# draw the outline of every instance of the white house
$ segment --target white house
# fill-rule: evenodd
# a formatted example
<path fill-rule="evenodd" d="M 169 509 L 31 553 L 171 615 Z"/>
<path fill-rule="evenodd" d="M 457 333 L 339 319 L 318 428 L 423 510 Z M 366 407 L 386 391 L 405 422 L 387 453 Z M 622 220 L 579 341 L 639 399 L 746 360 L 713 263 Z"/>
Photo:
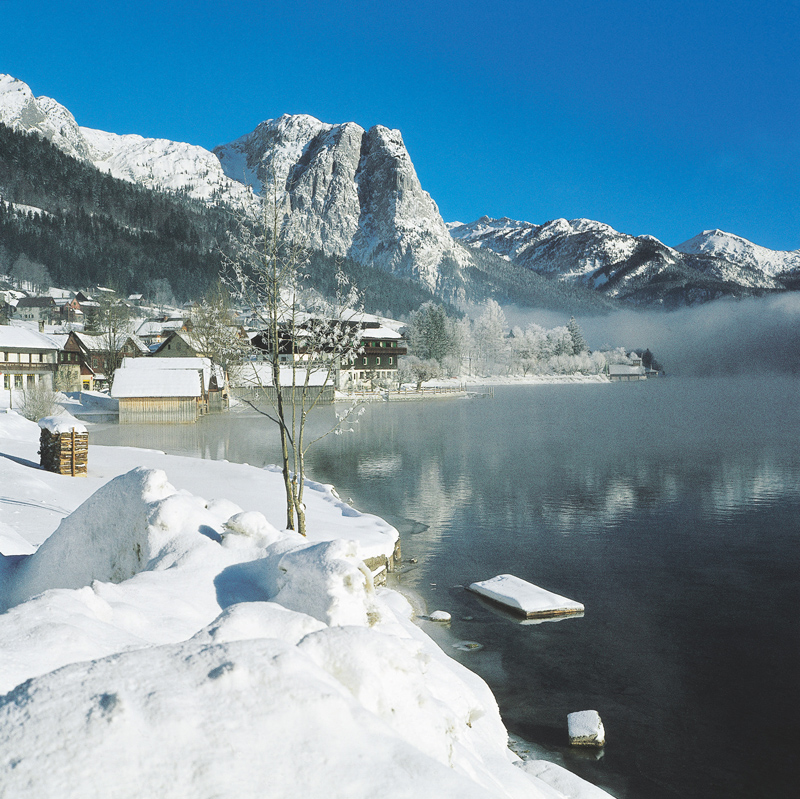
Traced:
<path fill-rule="evenodd" d="M 8 325 L 0 325 L 0 385 L 3 390 L 0 394 L 0 407 L 17 406 L 21 401 L 21 391 L 34 389 L 40 385 L 52 390 L 53 386 L 53 379 L 58 363 L 58 346 L 48 337 L 27 328 Z"/>

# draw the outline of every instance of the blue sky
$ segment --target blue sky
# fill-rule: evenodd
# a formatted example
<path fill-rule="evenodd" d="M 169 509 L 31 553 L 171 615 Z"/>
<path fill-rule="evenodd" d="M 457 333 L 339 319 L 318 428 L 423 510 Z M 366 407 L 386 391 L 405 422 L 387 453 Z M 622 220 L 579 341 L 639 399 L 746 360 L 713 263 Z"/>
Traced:
<path fill-rule="evenodd" d="M 327 122 L 354 121 L 365 127 L 380 124 L 400 129 L 424 188 L 434 197 L 445 220 L 471 221 L 486 213 L 540 223 L 556 217 L 589 217 L 635 235 L 650 233 L 672 246 L 714 226 L 775 249 L 800 249 L 800 2 L 593 0 L 396 1 L 366 0 L 131 2 L 0 0 L 0 69 L 28 83 L 35 94 L 51 96 L 71 110 L 80 124 L 116 132 L 162 137 L 213 147 L 251 131 L 260 121 L 287 113 L 308 113 Z"/>

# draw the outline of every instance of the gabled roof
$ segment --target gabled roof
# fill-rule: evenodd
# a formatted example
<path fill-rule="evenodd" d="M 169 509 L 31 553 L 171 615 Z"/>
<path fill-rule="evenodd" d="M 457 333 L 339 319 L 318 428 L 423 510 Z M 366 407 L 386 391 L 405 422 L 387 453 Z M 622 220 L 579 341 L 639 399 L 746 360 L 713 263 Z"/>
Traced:
<path fill-rule="evenodd" d="M 54 350 L 58 349 L 57 345 L 49 338 L 44 335 L 27 328 L 8 325 L 0 325 L 0 348 L 15 349 Z"/>
<path fill-rule="evenodd" d="M 111 393 L 113 398 L 174 397 L 198 397 L 202 396 L 200 373 L 194 370 L 182 369 L 156 369 L 152 370 L 123 368 L 116 371 Z"/>
<path fill-rule="evenodd" d="M 188 348 L 196 352 L 202 352 L 203 349 L 194 337 L 188 332 L 181 330 L 175 330 L 164 340 L 159 348 L 153 352 L 158 353 L 165 349 L 177 338 L 181 339 Z"/>
<path fill-rule="evenodd" d="M 109 341 L 108 337 L 102 334 L 89 334 L 77 331 L 72 331 L 71 335 L 73 335 L 82 347 L 88 351 L 103 352 L 107 350 Z M 131 334 L 126 334 L 123 340 L 123 334 L 118 338 L 126 344 L 130 341 L 138 350 L 144 354 L 149 354 L 150 350 L 138 336 Z"/>
<path fill-rule="evenodd" d="M 212 366 L 210 358 L 198 357 L 156 358 L 133 358 L 125 357 L 119 370 L 115 374 L 119 375 L 121 371 L 138 371 L 158 374 L 169 371 L 188 371 L 194 373 L 198 373 L 202 375 L 204 389 L 208 391 L 212 377 L 216 378 L 217 385 L 221 387 L 224 382 L 224 371 L 218 366 Z"/>
<path fill-rule="evenodd" d="M 269 362 L 259 361 L 249 361 L 236 367 L 236 378 L 239 385 L 247 387 L 269 387 L 273 386 L 272 371 L 272 366 Z M 316 387 L 323 386 L 327 383 L 332 386 L 333 382 L 325 366 L 312 371 L 309 376 L 309 386 Z M 292 366 L 280 366 L 280 379 L 282 388 L 290 388 L 292 384 Z M 303 385 L 306 376 L 304 367 L 298 367 L 295 378 L 299 387 Z"/>
<path fill-rule="evenodd" d="M 642 375 L 646 373 L 644 369 L 641 365 L 623 364 L 610 364 L 608 368 L 609 370 L 609 375 Z"/>
<path fill-rule="evenodd" d="M 35 297 L 24 297 L 18 300 L 17 308 L 34 307 L 47 307 L 51 308 L 55 306 L 55 302 L 53 298 L 48 296 L 37 296 Z"/>

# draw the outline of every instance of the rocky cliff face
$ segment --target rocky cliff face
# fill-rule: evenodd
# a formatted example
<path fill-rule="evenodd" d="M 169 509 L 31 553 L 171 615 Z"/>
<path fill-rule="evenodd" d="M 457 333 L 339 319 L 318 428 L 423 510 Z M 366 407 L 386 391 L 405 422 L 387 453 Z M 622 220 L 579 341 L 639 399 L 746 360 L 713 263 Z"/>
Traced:
<path fill-rule="evenodd" d="M 764 291 L 783 290 L 786 286 L 778 278 L 793 261 L 791 257 L 782 259 L 776 254 L 724 233 L 727 250 L 719 240 L 715 249 L 705 233 L 676 249 L 670 248 L 651 236 L 636 237 L 621 233 L 602 223 L 584 219 L 569 220 L 559 219 L 539 225 L 507 219 L 482 218 L 470 224 L 454 224 L 450 226 L 451 235 L 471 247 L 489 249 L 534 272 L 555 277 L 562 281 L 586 286 L 613 298 L 641 305 L 657 305 L 676 306 L 706 301 L 724 296 L 743 296 Z M 763 251 L 760 258 L 744 256 L 755 249 Z M 731 244 L 731 239 L 738 239 L 738 249 Z M 799 257 L 796 252 L 781 255 Z"/>
<path fill-rule="evenodd" d="M 247 182 L 268 199 L 275 198 L 289 216 L 289 229 L 300 241 L 329 255 L 346 255 L 364 264 L 370 264 L 401 277 L 414 279 L 452 299 L 459 293 L 458 267 L 465 257 L 452 240 L 433 200 L 422 188 L 399 131 L 377 126 L 367 131 L 353 123 L 330 126 L 308 116 L 286 116 L 264 122 L 250 134 L 214 150 L 229 177 Z"/>

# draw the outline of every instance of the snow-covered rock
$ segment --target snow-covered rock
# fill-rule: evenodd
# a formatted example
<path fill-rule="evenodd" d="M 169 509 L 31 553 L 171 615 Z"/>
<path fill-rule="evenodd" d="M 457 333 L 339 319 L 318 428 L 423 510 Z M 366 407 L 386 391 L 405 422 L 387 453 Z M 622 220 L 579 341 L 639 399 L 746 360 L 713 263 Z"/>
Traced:
<path fill-rule="evenodd" d="M 503 605 L 513 611 L 529 617 L 582 613 L 585 609 L 582 604 L 546 590 L 511 574 L 502 574 L 488 580 L 475 582 L 468 586 L 470 590 Z"/>
<path fill-rule="evenodd" d="M 72 114 L 64 107 L 51 98 L 45 97 L 35 98 L 29 86 L 23 82 L 6 74 L 0 74 L 0 122 L 12 128 L 26 132 L 36 132 L 63 151 L 72 156 L 84 160 L 90 159 L 89 147 Z"/>
<path fill-rule="evenodd" d="M 34 97 L 30 87 L 9 75 L 0 75 L 0 122 L 18 130 L 38 133 L 67 154 L 91 164 L 115 177 L 159 190 L 186 190 L 190 196 L 211 202 L 218 196 L 242 205 L 252 202 L 251 192 L 239 182 L 228 178 L 224 173 L 217 158 L 209 151 L 196 145 L 143 137 L 135 134 L 120 135 L 79 126 L 71 113 L 53 99 L 46 97 Z"/>
<path fill-rule="evenodd" d="M 605 733 L 603 724 L 598 712 L 594 710 L 585 710 L 568 714 L 568 734 L 571 745 L 586 746 L 603 746 L 605 742 Z"/>

